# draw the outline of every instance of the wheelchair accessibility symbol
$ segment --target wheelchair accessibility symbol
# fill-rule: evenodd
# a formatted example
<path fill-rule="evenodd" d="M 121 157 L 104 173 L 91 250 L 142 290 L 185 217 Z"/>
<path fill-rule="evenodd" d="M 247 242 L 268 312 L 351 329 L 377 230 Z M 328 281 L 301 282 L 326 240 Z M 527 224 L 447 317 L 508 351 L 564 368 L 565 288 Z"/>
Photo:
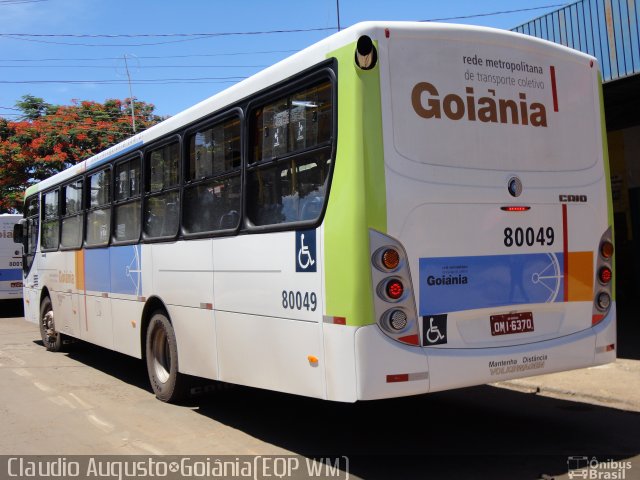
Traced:
<path fill-rule="evenodd" d="M 316 234 L 315 230 L 296 231 L 296 272 L 317 272 L 316 257 Z"/>
<path fill-rule="evenodd" d="M 426 346 L 442 344 L 447 344 L 447 314 L 442 314 L 440 315 L 430 315 L 422 317 L 423 319 L 423 345 Z"/>

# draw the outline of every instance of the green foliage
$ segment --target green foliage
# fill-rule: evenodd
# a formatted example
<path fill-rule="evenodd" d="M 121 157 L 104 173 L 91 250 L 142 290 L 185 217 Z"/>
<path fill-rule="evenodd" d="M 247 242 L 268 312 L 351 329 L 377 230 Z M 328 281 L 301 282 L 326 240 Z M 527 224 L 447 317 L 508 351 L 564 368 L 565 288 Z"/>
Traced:
<path fill-rule="evenodd" d="M 102 151 L 134 134 L 131 122 L 131 99 L 120 100 L 110 99 L 103 103 L 73 100 L 71 105 L 64 106 L 48 104 L 43 99 L 26 94 L 16 105 L 24 115 L 17 121 L 10 121 L 0 117 L 0 213 L 11 211 L 21 211 L 24 191 L 30 186 Z M 136 133 L 144 130 L 164 119 L 154 114 L 154 105 L 134 100 Z"/>

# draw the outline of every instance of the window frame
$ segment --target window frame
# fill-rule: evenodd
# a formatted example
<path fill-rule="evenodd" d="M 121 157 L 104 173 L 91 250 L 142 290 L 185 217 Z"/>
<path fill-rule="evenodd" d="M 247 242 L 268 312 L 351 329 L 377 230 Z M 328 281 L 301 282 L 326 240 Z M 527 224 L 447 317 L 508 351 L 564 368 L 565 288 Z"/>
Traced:
<path fill-rule="evenodd" d="M 141 149 L 117 159 L 111 164 L 112 168 L 112 203 L 111 222 L 112 224 L 110 236 L 110 244 L 119 246 L 137 244 L 141 241 L 143 229 L 143 202 L 145 194 L 145 186 L 146 188 L 145 178 L 144 157 Z M 116 173 L 118 166 L 135 160 L 139 160 L 140 174 L 140 184 L 139 193 L 134 196 L 130 196 L 123 199 L 116 199 L 116 184 L 117 180 Z M 139 209 L 138 235 L 135 239 L 121 240 L 116 239 L 116 217 L 115 212 L 118 207 L 136 202 L 139 201 Z"/>
<path fill-rule="evenodd" d="M 245 132 L 244 141 L 245 161 L 243 165 L 243 173 L 244 177 L 242 188 L 243 194 L 242 229 L 248 233 L 261 233 L 318 228 L 324 220 L 329 199 L 336 159 L 338 136 L 338 101 L 337 62 L 333 59 L 314 67 L 313 71 L 301 74 L 297 78 L 288 80 L 275 85 L 252 98 L 245 107 Z M 249 218 L 247 210 L 248 204 L 248 180 L 251 172 L 272 167 L 285 162 L 323 149 L 329 147 L 331 162 L 326 180 L 327 186 L 321 212 L 316 219 L 265 225 L 255 225 Z M 277 157 L 273 157 L 269 160 L 250 163 L 253 150 L 252 135 L 254 130 L 253 115 L 259 109 L 284 97 L 293 95 L 304 89 L 328 80 L 331 87 L 332 111 L 332 130 L 329 140 L 320 144 Z"/>
<path fill-rule="evenodd" d="M 23 243 L 23 258 L 22 267 L 25 277 L 29 273 L 34 263 L 38 251 L 38 247 L 41 247 L 40 231 L 41 213 L 41 194 L 38 192 L 26 198 L 24 202 L 24 210 L 23 217 L 26 221 L 26 237 Z M 33 222 L 36 221 L 36 229 L 37 231 L 35 244 L 32 250 L 28 248 L 32 237 Z M 28 215 L 29 211 L 27 206 L 30 201 L 35 201 L 37 208 L 35 213 Z"/>
<path fill-rule="evenodd" d="M 61 185 L 56 185 L 48 189 L 41 193 L 40 208 L 40 236 L 39 234 L 40 248 L 41 252 L 54 252 L 60 250 L 61 228 Z M 56 221 L 58 224 L 58 228 L 57 243 L 55 248 L 51 247 L 47 248 L 44 247 L 45 224 L 48 218 L 50 222 L 53 222 L 53 217 L 47 217 L 46 215 L 45 196 L 55 192 L 57 192 L 57 204 Z"/>
<path fill-rule="evenodd" d="M 86 180 L 84 176 L 78 176 L 60 185 L 60 205 L 59 209 L 60 213 L 60 241 L 59 245 L 61 251 L 71 251 L 83 249 L 85 238 L 85 190 Z M 76 216 L 81 217 L 80 226 L 81 224 L 81 238 L 80 245 L 76 247 L 66 247 L 62 245 L 63 222 L 64 220 Z M 66 214 L 66 188 L 71 185 L 79 181 L 82 182 L 80 205 L 79 210 L 73 214 Z"/>
<path fill-rule="evenodd" d="M 181 189 L 180 228 L 180 236 L 185 239 L 194 239 L 212 237 L 237 235 L 239 231 L 243 226 L 243 213 L 245 198 L 244 182 L 245 172 L 245 156 L 246 124 L 245 111 L 237 106 L 213 115 L 187 128 L 183 133 L 183 150 L 182 154 L 183 162 Z M 211 230 L 193 233 L 189 233 L 185 230 L 183 213 L 185 202 L 185 190 L 217 180 L 222 181 L 237 175 L 240 177 L 240 197 L 239 214 L 240 218 L 236 227 L 228 229 Z M 240 130 L 240 164 L 238 168 L 217 175 L 213 174 L 204 178 L 193 180 L 188 180 L 190 137 L 198 132 L 223 123 L 234 118 L 238 119 Z"/>
<path fill-rule="evenodd" d="M 184 161 L 183 130 L 180 130 L 140 148 L 143 158 L 142 171 L 143 185 L 141 208 L 141 236 L 139 241 L 145 243 L 151 243 L 168 242 L 177 240 L 181 232 L 182 216 L 182 200 Z M 172 191 L 177 191 L 179 203 L 178 218 L 177 228 L 175 233 L 171 235 L 155 237 L 146 234 L 145 229 L 145 214 L 147 204 L 150 198 L 156 197 Z M 151 179 L 150 170 L 150 157 L 152 152 L 177 142 L 178 144 L 178 178 L 175 186 L 157 191 L 150 192 L 150 183 Z"/>
<path fill-rule="evenodd" d="M 113 162 L 107 162 L 84 174 L 84 226 L 83 249 L 104 248 L 108 248 L 111 243 L 111 233 L 113 229 L 113 180 Z M 89 214 L 97 210 L 106 210 L 108 207 L 110 213 L 108 239 L 105 244 L 98 244 L 92 245 L 87 243 L 87 235 L 88 231 L 87 224 L 89 218 Z M 94 207 L 90 206 L 91 199 L 90 188 L 90 178 L 103 171 L 106 171 L 110 182 L 110 188 L 108 194 L 108 203 Z"/>

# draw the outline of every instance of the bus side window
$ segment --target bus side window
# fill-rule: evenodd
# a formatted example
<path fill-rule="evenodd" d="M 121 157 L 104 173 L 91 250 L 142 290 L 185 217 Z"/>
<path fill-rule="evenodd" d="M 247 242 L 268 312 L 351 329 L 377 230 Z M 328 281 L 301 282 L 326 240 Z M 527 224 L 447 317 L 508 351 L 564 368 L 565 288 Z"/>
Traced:
<path fill-rule="evenodd" d="M 92 175 L 88 179 L 89 193 L 88 204 L 89 210 L 87 214 L 86 227 L 86 244 L 89 246 L 102 246 L 108 244 L 110 236 L 111 213 L 110 202 L 111 182 L 109 169 L 106 169 Z"/>
<path fill-rule="evenodd" d="M 43 213 L 42 238 L 41 238 L 43 250 L 56 250 L 59 245 L 59 190 L 57 189 L 43 195 L 43 199 L 44 206 Z"/>
<path fill-rule="evenodd" d="M 140 186 L 141 174 L 141 163 L 140 156 L 127 161 L 115 165 L 114 220 L 115 229 L 114 234 L 114 240 L 118 242 L 133 241 L 137 241 L 140 236 L 140 226 L 141 190 Z"/>
<path fill-rule="evenodd" d="M 148 175 L 147 192 L 144 210 L 143 230 L 146 238 L 167 238 L 176 236 L 178 232 L 180 205 L 179 178 L 180 153 L 179 142 L 176 141 L 153 150 L 146 156 L 146 166 Z"/>
<path fill-rule="evenodd" d="M 83 222 L 83 215 L 82 196 L 83 182 L 81 179 L 63 187 L 62 191 L 63 195 L 62 203 L 61 240 L 61 247 L 67 249 L 75 249 L 80 248 L 82 244 Z"/>
<path fill-rule="evenodd" d="M 240 120 L 236 116 L 208 127 L 203 128 L 190 135 L 188 141 L 188 162 L 186 174 L 187 185 L 184 190 L 183 229 L 185 234 L 193 234 L 238 228 L 240 217 L 241 187 Z"/>
<path fill-rule="evenodd" d="M 331 165 L 333 120 L 332 84 L 326 80 L 288 95 L 254 110 L 251 117 L 250 134 L 252 141 L 250 156 L 252 163 L 247 169 L 247 215 L 253 224 L 259 226 L 317 220 L 322 213 L 325 201 L 325 194 Z"/>

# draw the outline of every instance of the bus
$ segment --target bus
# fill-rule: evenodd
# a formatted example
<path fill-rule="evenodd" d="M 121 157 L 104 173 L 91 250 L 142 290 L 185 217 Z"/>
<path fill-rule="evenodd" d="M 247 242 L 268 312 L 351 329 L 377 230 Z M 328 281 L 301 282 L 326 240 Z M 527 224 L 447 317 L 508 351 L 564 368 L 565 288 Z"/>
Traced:
<path fill-rule="evenodd" d="M 175 116 L 27 189 L 19 238 L 24 244 L 24 296 L 26 319 L 39 325 L 44 345 L 53 352 L 64 347 L 66 337 L 83 340 L 144 360 L 154 394 L 162 401 L 177 401 L 193 377 L 342 402 L 414 395 L 614 362 L 616 354 L 613 218 L 599 65 L 594 57 L 539 39 L 498 29 L 435 23 L 365 22 L 338 32 Z"/>
<path fill-rule="evenodd" d="M 7 305 L 13 303 L 18 304 L 22 302 L 22 248 L 13 242 L 14 225 L 21 221 L 22 215 L 14 214 L 0 214 L 0 304 Z"/>

